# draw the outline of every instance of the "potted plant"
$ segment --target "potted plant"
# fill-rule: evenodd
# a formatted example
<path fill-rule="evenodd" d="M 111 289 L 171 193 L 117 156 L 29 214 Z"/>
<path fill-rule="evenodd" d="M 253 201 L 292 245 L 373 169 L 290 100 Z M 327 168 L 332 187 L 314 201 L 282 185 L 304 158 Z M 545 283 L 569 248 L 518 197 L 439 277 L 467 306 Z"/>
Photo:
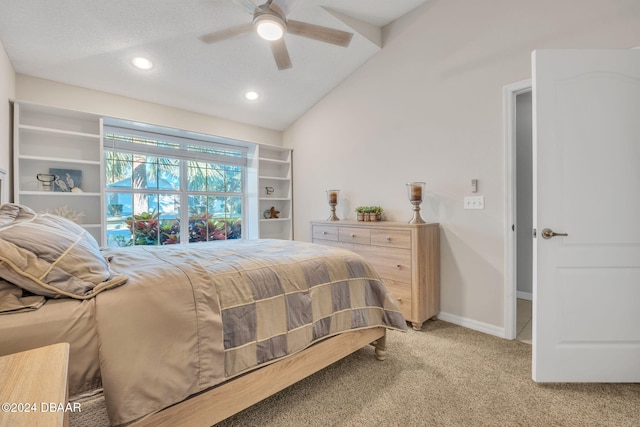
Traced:
<path fill-rule="evenodd" d="M 382 215 L 383 209 L 378 206 L 360 206 L 355 209 L 357 216 L 357 221 L 378 221 L 382 219 Z"/>
<path fill-rule="evenodd" d="M 383 209 L 379 206 L 371 206 L 370 209 L 370 221 L 379 221 L 382 219 L 382 215 Z"/>

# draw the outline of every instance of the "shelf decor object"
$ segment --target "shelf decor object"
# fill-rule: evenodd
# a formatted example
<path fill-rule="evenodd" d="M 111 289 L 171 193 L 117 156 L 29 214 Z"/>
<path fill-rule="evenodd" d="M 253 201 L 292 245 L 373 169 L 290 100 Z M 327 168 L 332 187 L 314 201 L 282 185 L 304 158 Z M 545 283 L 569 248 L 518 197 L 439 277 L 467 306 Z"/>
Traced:
<path fill-rule="evenodd" d="M 78 211 L 69 208 L 65 205 L 60 207 L 50 209 L 46 209 L 44 212 L 48 214 L 52 214 L 58 216 L 68 219 L 76 223 L 79 223 L 80 219 L 85 216 L 84 211 Z"/>
<path fill-rule="evenodd" d="M 82 170 L 69 169 L 49 168 L 49 173 L 54 176 L 54 191 L 61 192 L 73 192 L 80 188 L 82 181 Z"/>
<path fill-rule="evenodd" d="M 42 173 L 38 173 L 36 176 L 37 179 L 40 183 L 40 190 L 43 191 L 52 191 L 52 182 L 55 181 L 55 175 L 51 174 Z"/>
<path fill-rule="evenodd" d="M 328 202 L 331 208 L 331 214 L 329 218 L 326 220 L 331 221 L 338 221 L 339 219 L 335 213 L 336 209 L 337 202 L 338 196 L 340 190 L 326 190 Z"/>
<path fill-rule="evenodd" d="M 406 184 L 407 187 L 409 200 L 413 206 L 413 217 L 409 220 L 409 224 L 422 224 L 426 222 L 421 218 L 420 213 L 420 205 L 423 200 L 423 193 L 425 182 L 411 182 Z"/>

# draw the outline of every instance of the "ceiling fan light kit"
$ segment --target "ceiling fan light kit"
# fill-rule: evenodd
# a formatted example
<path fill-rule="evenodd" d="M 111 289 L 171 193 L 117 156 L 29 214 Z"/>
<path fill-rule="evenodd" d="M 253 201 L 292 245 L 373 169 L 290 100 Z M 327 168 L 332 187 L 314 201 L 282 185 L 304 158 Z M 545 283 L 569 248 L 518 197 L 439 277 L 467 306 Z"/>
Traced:
<path fill-rule="evenodd" d="M 210 44 L 246 34 L 255 29 L 260 37 L 270 42 L 273 56 L 278 70 L 284 70 L 292 67 L 288 51 L 284 41 L 284 34 L 291 34 L 347 48 L 353 36 L 352 33 L 299 21 L 289 20 L 280 7 L 271 0 L 259 6 L 255 6 L 250 0 L 232 0 L 248 9 L 253 9 L 253 19 L 251 23 L 243 24 L 212 33 L 206 34 L 199 38 L 204 42 Z"/>
<path fill-rule="evenodd" d="M 265 40 L 272 41 L 278 40 L 282 38 L 286 30 L 286 24 L 281 18 L 275 15 L 267 14 L 259 14 L 254 19 L 254 25 L 259 36 Z"/>

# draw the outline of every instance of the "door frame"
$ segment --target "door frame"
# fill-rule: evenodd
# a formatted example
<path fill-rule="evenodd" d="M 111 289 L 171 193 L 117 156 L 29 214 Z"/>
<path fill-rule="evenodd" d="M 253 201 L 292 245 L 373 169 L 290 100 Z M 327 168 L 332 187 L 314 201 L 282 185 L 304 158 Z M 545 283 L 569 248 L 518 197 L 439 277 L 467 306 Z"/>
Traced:
<path fill-rule="evenodd" d="M 516 222 L 517 207 L 516 188 L 516 96 L 532 91 L 532 79 L 527 79 L 507 85 L 503 87 L 503 119 L 504 141 L 505 202 L 504 229 L 504 292 L 503 337 L 507 339 L 515 339 L 517 334 L 516 326 L 517 286 L 517 243 L 516 234 L 512 227 Z"/>

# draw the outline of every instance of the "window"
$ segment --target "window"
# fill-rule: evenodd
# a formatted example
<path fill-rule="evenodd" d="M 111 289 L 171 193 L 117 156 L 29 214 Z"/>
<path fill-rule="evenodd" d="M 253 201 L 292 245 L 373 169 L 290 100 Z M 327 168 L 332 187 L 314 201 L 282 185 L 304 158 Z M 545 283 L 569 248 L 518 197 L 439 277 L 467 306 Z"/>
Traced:
<path fill-rule="evenodd" d="M 103 138 L 105 155 L 105 193 L 107 246 L 158 245 L 201 242 L 215 240 L 238 239 L 242 237 L 243 207 L 245 203 L 245 185 L 246 151 L 244 147 L 222 143 L 219 139 L 207 136 L 181 136 L 179 131 L 154 128 L 141 130 L 131 123 L 131 127 L 105 125 Z"/>

